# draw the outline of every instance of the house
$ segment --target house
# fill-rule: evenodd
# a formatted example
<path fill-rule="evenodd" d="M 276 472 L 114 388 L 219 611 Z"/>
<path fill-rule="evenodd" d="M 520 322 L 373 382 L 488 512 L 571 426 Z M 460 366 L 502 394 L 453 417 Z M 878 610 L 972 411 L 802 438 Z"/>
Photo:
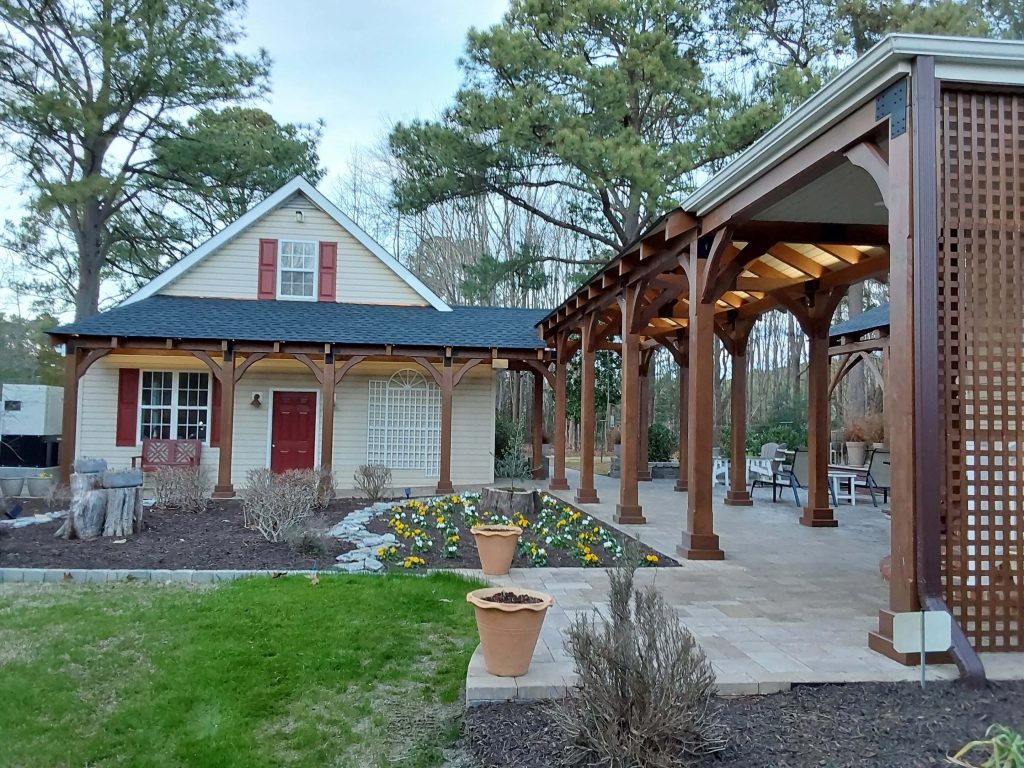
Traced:
<path fill-rule="evenodd" d="M 216 476 L 215 497 L 231 497 L 250 469 L 331 468 L 341 489 L 361 464 L 386 464 L 393 472 L 393 485 L 450 492 L 455 486 L 492 482 L 496 378 L 499 369 L 534 371 L 538 388 L 549 375 L 545 344 L 534 325 L 546 314 L 541 310 L 449 306 L 304 179 L 296 178 L 110 311 L 51 330 L 52 340 L 65 345 L 66 363 L 61 475 L 67 479 L 74 457 L 100 457 L 124 466 L 140 455 L 144 439 L 199 441 L 200 463 Z"/>

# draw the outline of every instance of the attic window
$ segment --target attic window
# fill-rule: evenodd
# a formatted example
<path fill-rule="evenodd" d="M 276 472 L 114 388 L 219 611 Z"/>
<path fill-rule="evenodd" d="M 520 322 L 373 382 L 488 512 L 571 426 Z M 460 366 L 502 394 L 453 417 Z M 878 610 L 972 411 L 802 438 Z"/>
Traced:
<path fill-rule="evenodd" d="M 280 240 L 279 246 L 278 269 L 278 298 L 316 301 L 317 264 L 316 243 L 311 241 Z"/>

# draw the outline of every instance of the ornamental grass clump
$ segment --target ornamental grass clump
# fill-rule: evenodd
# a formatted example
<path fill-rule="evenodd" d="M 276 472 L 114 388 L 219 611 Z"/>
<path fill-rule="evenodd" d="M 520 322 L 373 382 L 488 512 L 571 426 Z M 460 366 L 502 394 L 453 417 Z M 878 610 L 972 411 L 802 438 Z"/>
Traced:
<path fill-rule="evenodd" d="M 609 768 L 673 768 L 690 765 L 725 746 L 725 734 L 717 707 L 715 675 L 705 654 L 655 587 L 635 587 L 634 579 L 638 557 L 628 556 L 621 567 L 610 570 L 609 615 L 579 616 L 568 630 L 565 645 L 578 673 L 578 681 L 564 702 L 553 709 L 553 716 L 567 736 L 567 749 L 562 762 L 567 766 L 605 766 Z"/>

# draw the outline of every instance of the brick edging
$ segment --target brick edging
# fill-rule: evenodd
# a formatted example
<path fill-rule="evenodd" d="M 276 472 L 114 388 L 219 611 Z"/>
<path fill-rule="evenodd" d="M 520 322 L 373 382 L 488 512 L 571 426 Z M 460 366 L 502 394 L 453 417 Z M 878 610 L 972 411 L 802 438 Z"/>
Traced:
<path fill-rule="evenodd" d="M 321 575 L 335 573 L 334 568 L 321 571 L 280 569 L 268 570 L 161 569 L 85 569 L 63 568 L 0 568 L 0 583 L 54 583 L 66 581 L 65 576 L 70 575 L 69 581 L 80 583 L 102 583 L 127 581 L 150 582 L 200 583 L 207 584 L 257 576 L 269 576 L 275 573 L 284 573 L 288 575 L 308 575 L 317 573 Z"/>

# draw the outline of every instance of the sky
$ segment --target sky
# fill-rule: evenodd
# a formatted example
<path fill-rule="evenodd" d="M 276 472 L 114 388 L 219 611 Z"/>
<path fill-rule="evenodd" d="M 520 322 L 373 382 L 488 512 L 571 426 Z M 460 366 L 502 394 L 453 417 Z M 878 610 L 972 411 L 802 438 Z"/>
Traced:
<path fill-rule="evenodd" d="M 435 117 L 450 100 L 462 81 L 456 61 L 463 52 L 467 29 L 497 24 L 507 7 L 506 0 L 249 0 L 244 50 L 266 49 L 272 59 L 271 92 L 263 106 L 280 122 L 324 122 L 320 156 L 329 181 L 343 171 L 354 150 L 376 146 L 393 121 Z M 0 187 L 0 219 L 6 221 L 20 218 L 19 202 L 22 197 L 16 176 L 6 169 Z M 0 286 L 0 311 L 17 310 L 14 298 Z M 0 256 L 0 272 L 14 267 L 5 256 Z"/>

